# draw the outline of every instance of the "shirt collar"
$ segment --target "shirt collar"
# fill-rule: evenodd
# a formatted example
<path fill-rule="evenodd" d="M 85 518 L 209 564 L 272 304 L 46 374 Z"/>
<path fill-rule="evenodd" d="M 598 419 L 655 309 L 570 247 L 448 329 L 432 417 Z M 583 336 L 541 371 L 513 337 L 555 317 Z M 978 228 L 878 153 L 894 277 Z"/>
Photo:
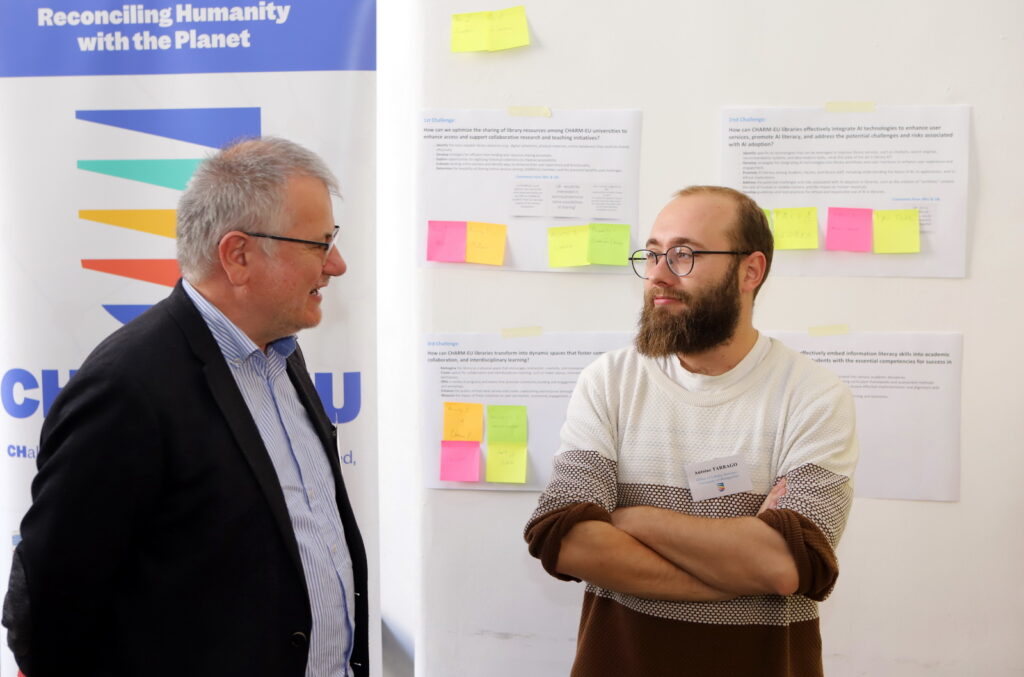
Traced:
<path fill-rule="evenodd" d="M 258 346 L 220 310 L 208 300 L 183 277 L 182 282 L 184 290 L 194 304 L 213 335 L 225 359 L 230 363 L 241 363 L 255 353 L 263 355 Z M 297 338 L 293 335 L 270 342 L 267 347 L 283 359 L 289 357 L 297 348 Z"/>

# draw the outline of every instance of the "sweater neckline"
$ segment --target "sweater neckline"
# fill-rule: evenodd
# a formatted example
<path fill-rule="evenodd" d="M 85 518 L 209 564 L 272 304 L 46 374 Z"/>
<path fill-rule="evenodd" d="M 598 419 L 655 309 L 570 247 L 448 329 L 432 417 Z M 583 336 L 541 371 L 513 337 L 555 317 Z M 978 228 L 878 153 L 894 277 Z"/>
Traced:
<path fill-rule="evenodd" d="M 760 332 L 758 338 L 753 347 L 734 368 L 722 374 L 711 376 L 690 372 L 683 368 L 676 355 L 654 358 L 644 357 L 645 367 L 655 380 L 670 392 L 680 395 L 697 403 L 716 404 L 731 398 L 746 390 L 755 380 L 748 377 L 766 360 L 773 346 L 773 340 Z"/>

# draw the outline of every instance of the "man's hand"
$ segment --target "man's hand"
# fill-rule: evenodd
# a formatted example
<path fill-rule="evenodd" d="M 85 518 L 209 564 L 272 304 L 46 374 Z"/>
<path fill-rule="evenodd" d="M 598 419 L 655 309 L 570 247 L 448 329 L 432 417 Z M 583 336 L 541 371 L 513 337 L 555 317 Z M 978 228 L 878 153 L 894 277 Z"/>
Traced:
<path fill-rule="evenodd" d="M 786 478 L 782 476 L 776 483 L 764 500 L 757 513 L 759 515 L 767 510 L 777 509 L 779 499 L 786 494 L 787 482 Z"/>
<path fill-rule="evenodd" d="M 780 533 L 756 517 L 710 518 L 693 516 L 672 510 L 650 506 L 631 506 L 617 509 L 611 514 L 612 524 L 711 588 L 738 595 L 759 594 L 793 594 L 798 587 L 799 579 L 794 559 Z M 777 508 L 779 499 L 786 494 L 787 487 L 784 477 L 772 488 L 757 513 Z"/>

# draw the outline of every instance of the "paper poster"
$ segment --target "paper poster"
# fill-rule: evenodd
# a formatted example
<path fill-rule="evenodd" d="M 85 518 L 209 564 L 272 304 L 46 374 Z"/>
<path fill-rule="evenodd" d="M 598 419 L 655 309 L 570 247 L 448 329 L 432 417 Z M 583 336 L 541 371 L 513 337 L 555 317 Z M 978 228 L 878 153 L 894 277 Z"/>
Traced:
<path fill-rule="evenodd" d="M 722 183 L 747 193 L 769 211 L 778 237 L 772 275 L 962 277 L 966 274 L 966 228 L 970 107 L 954 106 L 879 106 L 871 111 L 835 112 L 820 108 L 724 107 L 721 122 Z M 810 222 L 797 231 L 783 229 L 779 240 L 779 211 L 816 207 L 817 242 L 812 242 Z M 867 222 L 865 214 L 854 210 L 870 210 L 882 218 Z"/>
<path fill-rule="evenodd" d="M 546 487 L 569 399 L 580 371 L 604 352 L 630 345 L 631 333 L 565 333 L 539 334 L 531 331 L 502 334 L 432 334 L 425 337 L 423 350 L 424 388 L 422 420 L 425 485 L 430 488 L 538 491 Z M 464 446 L 456 447 L 443 440 L 457 439 Z"/>
<path fill-rule="evenodd" d="M 495 267 L 518 271 L 593 272 L 631 274 L 625 259 L 637 247 L 638 231 L 638 183 L 641 113 L 637 111 L 555 110 L 547 117 L 522 117 L 498 110 L 427 110 L 422 115 L 419 212 L 420 262 L 424 265 Z M 449 224 L 468 224 L 465 257 L 459 258 L 461 227 Z M 585 229 L 575 239 L 563 234 L 566 228 Z M 491 224 L 491 230 L 474 234 L 474 224 Z M 474 241 L 483 248 L 474 253 Z"/>
<path fill-rule="evenodd" d="M 962 335 L 950 333 L 863 333 L 811 335 L 807 333 L 768 332 L 793 349 L 802 352 L 839 376 L 851 390 L 855 400 L 860 459 L 855 478 L 855 495 L 876 498 L 951 501 L 959 500 Z"/>

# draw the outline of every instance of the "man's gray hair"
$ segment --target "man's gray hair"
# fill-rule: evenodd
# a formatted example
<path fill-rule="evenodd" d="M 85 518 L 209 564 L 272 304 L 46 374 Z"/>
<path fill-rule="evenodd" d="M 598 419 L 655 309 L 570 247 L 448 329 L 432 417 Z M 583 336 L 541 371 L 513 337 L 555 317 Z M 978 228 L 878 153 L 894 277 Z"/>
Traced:
<path fill-rule="evenodd" d="M 275 136 L 244 140 L 228 145 L 206 160 L 197 168 L 179 201 L 177 211 L 177 257 L 183 276 L 191 282 L 201 281 L 210 274 L 219 258 L 218 247 L 224 235 L 234 230 L 280 234 L 288 226 L 284 222 L 284 189 L 290 177 L 304 176 L 320 179 L 331 194 L 338 194 L 338 181 L 318 155 L 295 143 Z M 274 245 L 272 240 L 260 238 L 262 246 L 269 249 Z"/>

